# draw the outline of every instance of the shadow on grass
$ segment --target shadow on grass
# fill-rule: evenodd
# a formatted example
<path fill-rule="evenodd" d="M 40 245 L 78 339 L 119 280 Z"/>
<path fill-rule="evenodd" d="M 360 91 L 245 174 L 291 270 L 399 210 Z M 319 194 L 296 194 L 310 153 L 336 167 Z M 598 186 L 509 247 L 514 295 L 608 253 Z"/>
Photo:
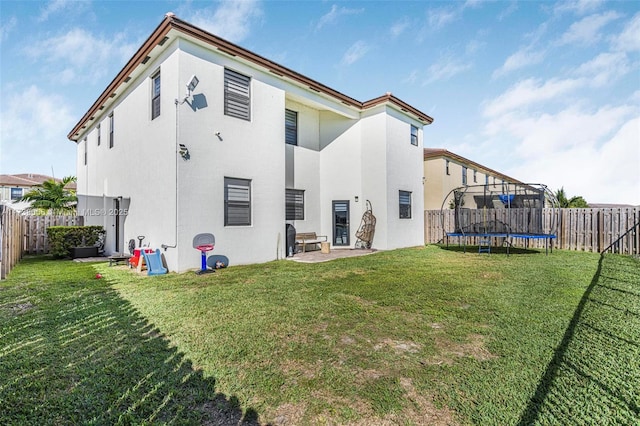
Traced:
<path fill-rule="evenodd" d="M 92 265 L 66 262 L 64 267 L 40 260 L 27 260 L 15 270 L 16 276 L 11 278 L 0 294 L 0 424 L 166 424 L 259 425 L 257 412 L 251 408 L 243 412 L 238 399 L 216 392 L 216 379 L 204 376 L 174 347 L 170 347 L 160 332 L 115 292 L 105 280 L 95 280 Z M 37 273 L 29 272 L 29 268 L 40 268 Z M 42 269 L 50 267 L 54 271 L 49 274 Z"/>
<path fill-rule="evenodd" d="M 630 257 L 615 255 L 602 255 L 599 261 L 598 268 L 589 286 L 583 295 L 563 338 L 527 406 L 520 417 L 518 425 L 545 424 L 637 424 L 640 417 L 640 365 L 637 358 L 640 345 L 640 313 L 637 308 L 640 304 L 640 262 Z"/>

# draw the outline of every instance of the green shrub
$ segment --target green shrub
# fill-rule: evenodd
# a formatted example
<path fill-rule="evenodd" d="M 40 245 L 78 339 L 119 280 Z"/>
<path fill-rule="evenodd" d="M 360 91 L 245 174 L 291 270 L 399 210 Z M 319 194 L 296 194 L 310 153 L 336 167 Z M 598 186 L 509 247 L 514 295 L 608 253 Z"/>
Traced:
<path fill-rule="evenodd" d="M 66 257 L 70 255 L 70 251 L 72 247 L 90 247 L 95 245 L 104 238 L 106 232 L 102 226 L 52 226 L 47 228 L 47 232 L 49 243 L 49 249 L 50 253 L 57 257 Z"/>

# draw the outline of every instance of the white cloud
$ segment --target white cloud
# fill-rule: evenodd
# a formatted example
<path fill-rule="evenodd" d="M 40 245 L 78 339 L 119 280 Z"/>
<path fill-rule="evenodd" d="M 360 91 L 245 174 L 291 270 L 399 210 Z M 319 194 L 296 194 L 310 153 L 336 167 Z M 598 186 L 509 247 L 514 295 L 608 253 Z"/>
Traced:
<path fill-rule="evenodd" d="M 497 78 L 516 70 L 532 65 L 535 65 L 542 62 L 547 52 L 541 50 L 535 51 L 527 47 L 516 52 L 507 58 L 504 63 L 499 69 L 495 70 L 492 77 Z"/>
<path fill-rule="evenodd" d="M 598 87 L 613 83 L 618 78 L 628 73 L 631 69 L 631 65 L 625 52 L 618 52 L 616 53 L 602 53 L 593 59 L 579 66 L 575 71 L 576 75 L 589 78 L 591 86 Z"/>
<path fill-rule="evenodd" d="M 0 25 L 0 43 L 5 40 L 6 40 L 9 35 L 15 28 L 17 24 L 17 18 L 13 16 L 6 21 L 1 24 Z"/>
<path fill-rule="evenodd" d="M 459 17 L 460 13 L 460 9 L 444 8 L 439 9 L 432 9 L 428 11 L 428 24 L 431 29 L 437 30 L 454 21 Z"/>
<path fill-rule="evenodd" d="M 250 34 L 251 28 L 256 22 L 260 20 L 263 14 L 260 1 L 256 0 L 247 0 L 241 1 L 223 0 L 216 9 L 206 8 L 200 9 L 193 13 L 188 20 L 195 25 L 223 38 L 236 43 L 242 41 Z"/>
<path fill-rule="evenodd" d="M 75 174 L 75 145 L 69 141 L 64 136 L 73 125 L 75 116 L 68 109 L 68 100 L 60 96 L 46 93 L 36 86 L 31 86 L 19 92 L 5 93 L 2 105 L 0 127 L 1 155 L 0 166 L 4 173 L 20 173 L 29 172 L 50 174 L 52 165 L 57 174 Z M 24 169 L 17 169 L 18 165 Z"/>
<path fill-rule="evenodd" d="M 541 181 L 555 190 L 563 186 L 569 194 L 583 196 L 590 203 L 618 203 L 640 205 L 640 146 L 638 142 L 640 135 L 640 117 L 636 108 L 635 116 L 629 116 L 630 107 L 615 108 L 605 107 L 591 114 L 576 111 L 572 114 L 560 114 L 554 117 L 547 117 L 548 123 L 532 121 L 530 129 L 534 126 L 567 126 L 575 130 L 583 126 L 588 126 L 577 134 L 565 135 L 576 142 L 568 145 L 536 147 L 530 147 L 517 163 L 521 164 L 507 172 L 525 181 Z M 545 132 L 550 127 L 546 127 L 538 133 L 537 138 L 545 137 Z M 598 137 L 588 135 L 589 130 L 598 132 Z M 614 118 L 612 123 L 600 121 L 608 118 Z M 606 127 L 606 132 L 597 129 L 602 125 Z"/>
<path fill-rule="evenodd" d="M 410 74 L 404 79 L 401 81 L 404 83 L 413 84 L 417 81 L 418 75 L 418 70 L 412 70 Z"/>
<path fill-rule="evenodd" d="M 488 43 L 474 39 L 469 41 L 465 47 L 465 51 L 467 55 L 472 55 L 476 53 L 485 47 Z"/>
<path fill-rule="evenodd" d="M 64 0 L 50 0 L 41 10 L 40 14 L 37 19 L 38 22 L 43 22 L 47 20 L 51 15 L 72 7 L 76 7 L 82 5 L 83 2 L 78 1 Z"/>
<path fill-rule="evenodd" d="M 488 117 L 493 117 L 509 113 L 515 110 L 526 108 L 532 105 L 551 100 L 562 96 L 578 88 L 582 87 L 587 83 L 582 79 L 551 79 L 542 83 L 539 79 L 530 78 L 519 82 L 512 86 L 505 92 L 496 98 L 485 103 L 483 109 L 483 114 Z"/>
<path fill-rule="evenodd" d="M 597 42 L 602 38 L 601 29 L 611 22 L 621 17 L 621 15 L 613 11 L 610 11 L 605 13 L 592 15 L 588 16 L 577 22 L 573 23 L 570 27 L 561 37 L 558 42 L 559 45 L 574 44 L 588 45 Z"/>
<path fill-rule="evenodd" d="M 517 1 L 511 1 L 508 7 L 503 10 L 497 17 L 498 21 L 502 21 L 515 12 L 518 8 L 518 6 Z"/>
<path fill-rule="evenodd" d="M 612 38 L 612 45 L 616 50 L 629 51 L 640 51 L 640 12 L 639 12 L 629 21 L 628 21 L 622 33 Z"/>
<path fill-rule="evenodd" d="M 43 70 L 54 75 L 59 83 L 66 84 L 79 81 L 92 83 L 112 72 L 113 63 L 124 64 L 128 60 L 135 50 L 137 45 L 127 41 L 127 35 L 122 33 L 103 38 L 99 38 L 83 29 L 75 28 L 62 35 L 46 38 L 24 49 L 27 55 L 34 59 L 43 59 L 53 70 Z"/>
<path fill-rule="evenodd" d="M 580 15 L 591 12 L 598 9 L 604 2 L 604 0 L 568 0 L 564 1 L 561 1 L 556 4 L 553 11 L 557 14 L 561 14 L 567 12 L 574 13 Z"/>
<path fill-rule="evenodd" d="M 335 23 L 340 17 L 350 15 L 363 13 L 364 9 L 351 9 L 344 7 L 339 7 L 335 4 L 333 4 L 329 12 L 322 16 L 316 26 L 316 30 L 319 30 L 326 25 L 329 24 Z"/>
<path fill-rule="evenodd" d="M 409 28 L 410 24 L 409 20 L 406 18 L 404 18 L 400 20 L 395 22 L 391 27 L 389 31 L 392 37 L 394 37 L 394 38 L 399 36 Z"/>
<path fill-rule="evenodd" d="M 341 65 L 350 65 L 354 63 L 360 59 L 370 50 L 370 46 L 364 41 L 361 40 L 354 43 L 345 53 L 341 61 Z"/>
<path fill-rule="evenodd" d="M 436 81 L 447 80 L 458 74 L 464 72 L 472 67 L 471 63 L 465 63 L 458 61 L 452 57 L 449 56 L 442 59 L 438 62 L 430 66 L 427 71 L 428 76 L 423 84 L 426 85 Z"/>

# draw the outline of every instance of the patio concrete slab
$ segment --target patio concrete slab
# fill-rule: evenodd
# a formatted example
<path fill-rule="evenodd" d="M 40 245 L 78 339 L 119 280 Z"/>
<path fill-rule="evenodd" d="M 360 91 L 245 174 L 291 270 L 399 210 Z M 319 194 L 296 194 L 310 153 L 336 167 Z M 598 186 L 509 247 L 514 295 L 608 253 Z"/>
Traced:
<path fill-rule="evenodd" d="M 341 258 L 362 256 L 374 253 L 378 250 L 372 249 L 333 249 L 333 247 L 329 253 L 323 253 L 319 250 L 302 253 L 302 252 L 296 254 L 292 257 L 285 258 L 288 260 L 304 263 L 314 263 L 325 262 Z"/>

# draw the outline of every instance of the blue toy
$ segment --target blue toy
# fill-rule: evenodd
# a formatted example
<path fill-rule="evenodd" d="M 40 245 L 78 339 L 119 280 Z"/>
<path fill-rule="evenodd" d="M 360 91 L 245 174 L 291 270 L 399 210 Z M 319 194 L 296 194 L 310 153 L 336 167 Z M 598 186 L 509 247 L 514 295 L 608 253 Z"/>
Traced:
<path fill-rule="evenodd" d="M 214 269 L 212 270 L 225 268 L 229 266 L 229 260 L 227 256 L 221 255 L 213 255 L 208 257 L 206 262 L 208 267 Z"/>
<path fill-rule="evenodd" d="M 147 275 L 160 275 L 165 274 L 169 271 L 163 266 L 160 249 L 156 249 L 156 251 L 148 253 L 143 250 L 142 253 L 145 263 L 147 267 Z"/>

